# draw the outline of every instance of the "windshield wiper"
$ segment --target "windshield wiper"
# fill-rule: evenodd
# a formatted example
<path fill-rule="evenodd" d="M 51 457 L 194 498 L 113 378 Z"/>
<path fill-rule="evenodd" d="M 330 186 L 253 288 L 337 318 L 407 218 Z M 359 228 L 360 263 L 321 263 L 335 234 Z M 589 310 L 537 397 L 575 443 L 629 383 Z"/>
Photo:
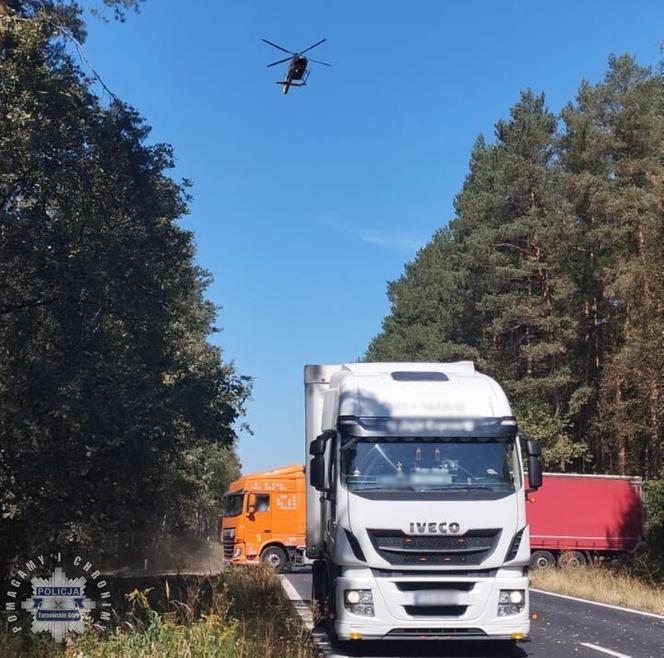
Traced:
<path fill-rule="evenodd" d="M 483 485 L 461 485 L 459 486 L 449 486 L 431 487 L 427 487 L 426 491 L 460 491 L 483 490 L 493 491 L 496 490 L 492 487 Z"/>
<path fill-rule="evenodd" d="M 405 491 L 417 491 L 421 490 L 409 485 L 402 487 L 383 487 L 379 486 L 373 487 L 369 486 L 365 486 L 354 488 L 349 488 L 349 491 L 353 492 L 372 491 L 392 492 Z"/>
<path fill-rule="evenodd" d="M 340 447 L 340 451 L 343 452 L 353 447 L 358 443 L 359 439 L 359 437 L 351 437 L 347 442 L 342 444 Z"/>

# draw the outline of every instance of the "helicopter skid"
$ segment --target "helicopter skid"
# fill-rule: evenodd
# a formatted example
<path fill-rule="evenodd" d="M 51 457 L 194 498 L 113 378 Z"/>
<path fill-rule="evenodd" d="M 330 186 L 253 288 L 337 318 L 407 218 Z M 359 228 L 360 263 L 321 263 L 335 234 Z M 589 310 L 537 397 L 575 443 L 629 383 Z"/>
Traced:
<path fill-rule="evenodd" d="M 299 82 L 297 83 L 295 82 L 277 81 L 276 84 L 283 85 L 288 85 L 294 87 L 299 87 L 306 86 L 306 82 Z"/>

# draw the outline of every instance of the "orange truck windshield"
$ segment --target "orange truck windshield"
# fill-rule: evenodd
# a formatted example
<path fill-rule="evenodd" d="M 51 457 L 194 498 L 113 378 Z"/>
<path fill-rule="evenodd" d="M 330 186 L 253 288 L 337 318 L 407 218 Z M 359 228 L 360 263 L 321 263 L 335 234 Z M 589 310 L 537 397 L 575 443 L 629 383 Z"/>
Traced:
<path fill-rule="evenodd" d="M 244 494 L 228 494 L 224 500 L 224 511 L 223 515 L 226 517 L 234 517 L 239 516 L 242 512 L 243 508 Z"/>

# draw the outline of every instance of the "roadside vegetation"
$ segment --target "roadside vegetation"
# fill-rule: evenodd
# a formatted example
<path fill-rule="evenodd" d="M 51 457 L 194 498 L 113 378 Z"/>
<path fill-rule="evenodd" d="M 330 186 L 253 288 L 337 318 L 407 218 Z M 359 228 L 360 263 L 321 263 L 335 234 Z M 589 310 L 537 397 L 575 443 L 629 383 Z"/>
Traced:
<path fill-rule="evenodd" d="M 140 561 L 167 536 L 214 536 L 221 495 L 240 470 L 235 445 L 250 387 L 249 379 L 239 374 L 209 337 L 219 330 L 214 305 L 205 298 L 210 276 L 197 265 L 193 235 L 180 225 L 189 208 L 189 181 L 172 178 L 175 156 L 171 145 L 154 143 L 149 126 L 136 110 L 110 94 L 78 56 L 76 44 L 85 41 L 85 5 L 120 15 L 140 5 L 139 0 L 101 0 L 90 4 L 71 0 L 0 0 L 0 309 L 0 425 L 3 434 L 0 461 L 0 582 L 28 555 L 74 550 L 119 567 L 137 557 Z"/>
<path fill-rule="evenodd" d="M 585 566 L 575 569 L 537 569 L 530 572 L 531 585 L 536 588 L 608 604 L 622 606 L 664 615 L 664 584 L 653 579 L 637 569 L 629 571 L 602 566 Z"/>
<path fill-rule="evenodd" d="M 30 635 L 12 637 L 5 632 L 0 638 L 0 657 L 83 658 L 261 658 L 273 656 L 284 658 L 312 658 L 317 655 L 312 640 L 295 615 L 275 573 L 267 567 L 232 568 L 217 576 L 201 577 L 147 577 L 128 580 L 117 579 L 113 582 L 114 598 L 121 606 L 111 630 L 106 632 L 91 631 L 60 646 L 55 644 L 49 637 Z"/>

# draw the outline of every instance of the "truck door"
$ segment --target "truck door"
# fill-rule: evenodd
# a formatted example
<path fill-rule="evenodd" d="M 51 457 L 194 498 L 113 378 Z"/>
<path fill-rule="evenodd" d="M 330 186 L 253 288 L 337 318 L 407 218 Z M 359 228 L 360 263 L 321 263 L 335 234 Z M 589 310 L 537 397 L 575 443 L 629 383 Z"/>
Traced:
<path fill-rule="evenodd" d="M 254 494 L 250 494 L 248 504 L 248 512 L 247 541 L 255 541 L 257 549 L 262 544 L 272 538 L 272 512 L 271 497 L 269 493 L 258 493 Z"/>

